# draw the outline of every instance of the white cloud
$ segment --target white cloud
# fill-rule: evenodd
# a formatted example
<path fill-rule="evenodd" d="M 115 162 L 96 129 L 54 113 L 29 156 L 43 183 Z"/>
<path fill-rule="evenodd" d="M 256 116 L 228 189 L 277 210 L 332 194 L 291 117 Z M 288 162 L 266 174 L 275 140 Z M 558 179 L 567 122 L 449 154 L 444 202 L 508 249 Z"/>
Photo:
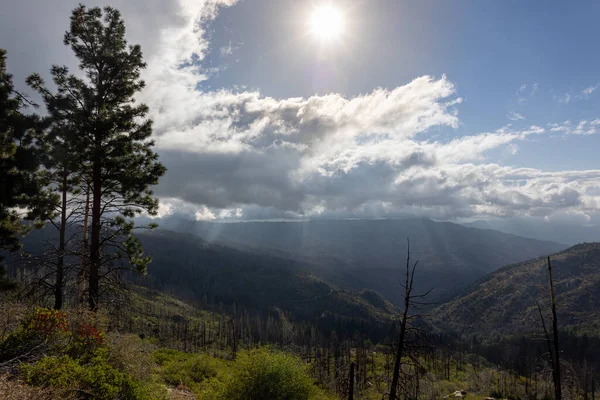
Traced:
<path fill-rule="evenodd" d="M 515 121 L 527 119 L 523 115 L 514 111 L 510 111 L 507 116 L 508 119 L 512 121 Z"/>
<path fill-rule="evenodd" d="M 224 46 L 223 46 L 219 49 L 220 51 L 220 56 L 225 57 L 233 55 L 235 51 L 239 50 L 239 44 L 235 45 L 230 41 L 229 41 L 228 45 Z"/>
<path fill-rule="evenodd" d="M 590 192 L 600 177 L 600 171 L 548 173 L 539 170 L 507 167 L 486 163 L 486 152 L 502 147 L 512 154 L 518 151 L 517 142 L 545 133 L 543 128 L 536 126 L 520 130 L 508 126 L 492 132 L 437 141 L 421 138 L 424 132 L 442 127 L 457 129 L 459 125 L 457 109 L 462 99 L 456 95 L 454 85 L 446 77 L 436 78 L 425 76 L 393 89 L 376 89 L 362 96 L 346 98 L 338 94 L 300 98 L 278 99 L 264 96 L 257 92 L 222 90 L 211 92 L 197 92 L 196 83 L 205 78 L 197 69 L 176 67 L 193 52 L 202 57 L 208 44 L 204 43 L 199 49 L 181 49 L 159 57 L 156 62 L 162 70 L 151 73 L 152 93 L 145 98 L 153 110 L 156 127 L 158 150 L 170 170 L 156 192 L 177 199 L 184 209 L 194 209 L 193 216 L 202 219 L 236 219 L 361 216 L 390 216 L 408 212 L 442 218 L 489 215 L 550 215 L 556 212 L 586 212 L 600 200 Z M 519 90 L 521 96 L 532 97 L 539 87 L 534 84 Z M 169 31 L 164 41 L 170 43 Z M 518 121 L 523 116 L 515 112 Z"/>
<path fill-rule="evenodd" d="M 551 132 L 561 132 L 566 134 L 581 135 L 592 135 L 600 132 L 600 119 L 597 118 L 592 120 L 580 120 L 577 124 L 573 124 L 569 119 L 561 123 L 554 123 L 548 124 Z"/>
<path fill-rule="evenodd" d="M 584 99 L 585 99 L 589 98 L 592 93 L 600 87 L 600 84 L 595 84 L 597 85 L 592 85 L 582 90 L 579 96 L 577 97 Z"/>
<path fill-rule="evenodd" d="M 555 100 L 562 104 L 569 104 L 571 100 L 571 95 L 567 93 L 563 95 L 555 95 L 553 96 Z"/>
<path fill-rule="evenodd" d="M 538 89 L 538 83 L 534 83 L 530 85 L 528 84 L 522 84 L 516 92 L 517 102 L 521 105 L 525 103 L 533 97 L 534 97 Z"/>
<path fill-rule="evenodd" d="M 517 129 L 511 126 L 468 136 L 459 136 L 460 121 L 458 111 L 461 101 L 452 82 L 446 77 L 423 76 L 395 88 L 377 88 L 361 96 L 347 97 L 335 93 L 305 98 L 275 98 L 241 88 L 202 92 L 197 90 L 198 83 L 206 80 L 210 72 L 198 67 L 211 47 L 206 35 L 207 24 L 217 16 L 220 8 L 233 5 L 236 0 L 180 0 L 176 2 L 148 1 L 143 8 L 124 0 L 115 0 L 115 6 L 123 11 L 132 43 L 141 43 L 149 68 L 143 73 L 148 86 L 139 99 L 149 104 L 154 121 L 157 150 L 169 170 L 155 191 L 162 199 L 161 216 L 183 215 L 198 219 L 298 218 L 304 216 L 338 217 L 345 216 L 390 216 L 412 213 L 440 218 L 523 215 L 548 216 L 557 213 L 592 213 L 600 208 L 599 171 L 546 172 L 536 169 L 501 166 L 488 160 L 491 151 L 502 151 L 509 157 L 517 151 L 519 143 L 547 133 L 543 128 L 533 125 L 526 129 Z M 577 134 L 596 133 L 600 120 L 548 125 L 549 131 Z M 520 87 L 516 96 L 524 99 L 536 95 L 537 83 Z M 453 132 L 450 139 L 442 133 L 432 138 L 428 131 Z M 522 116 L 515 112 L 511 116 L 520 121 Z M 52 12 L 53 4 L 42 9 Z"/>

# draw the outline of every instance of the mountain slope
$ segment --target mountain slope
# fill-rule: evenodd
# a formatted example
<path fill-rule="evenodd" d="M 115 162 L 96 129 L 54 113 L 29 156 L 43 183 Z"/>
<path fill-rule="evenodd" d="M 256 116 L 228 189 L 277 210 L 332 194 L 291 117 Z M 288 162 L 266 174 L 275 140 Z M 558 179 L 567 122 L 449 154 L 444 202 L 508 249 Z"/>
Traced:
<path fill-rule="evenodd" d="M 215 305 L 222 304 L 230 306 L 234 304 L 256 310 L 280 309 L 291 312 L 298 319 L 321 318 L 326 315 L 357 320 L 389 320 L 393 317 L 394 307 L 384 300 L 374 301 L 370 292 L 353 293 L 345 291 L 331 285 L 313 273 L 316 267 L 294 260 L 283 258 L 273 255 L 248 251 L 207 243 L 194 236 L 161 230 L 139 234 L 147 253 L 154 258 L 148 269 L 153 286 L 161 290 L 166 290 L 181 297 L 185 297 Z"/>
<path fill-rule="evenodd" d="M 444 293 L 464 286 L 492 271 L 505 265 L 556 252 L 565 249 L 565 245 L 520 237 L 491 230 L 467 228 L 457 224 L 412 218 L 408 219 L 352 220 L 325 220 L 294 222 L 255 222 L 221 223 L 181 221 L 177 223 L 168 220 L 161 222 L 161 226 L 176 230 L 195 234 L 210 242 L 256 249 L 262 252 L 269 250 L 287 258 L 301 259 L 321 266 L 319 275 L 336 284 L 358 290 L 366 287 L 375 289 L 394 302 L 400 301 L 399 288 L 400 271 L 406 257 L 406 238 L 410 238 L 413 259 L 420 259 L 417 280 L 417 290 L 425 290 L 435 286 L 434 299 Z"/>
<path fill-rule="evenodd" d="M 406 237 L 410 236 L 412 256 L 420 261 L 415 282 L 415 292 L 436 288 L 428 300 L 437 300 L 442 294 L 465 286 L 504 264 L 552 253 L 562 248 L 559 244 L 522 238 L 493 231 L 486 231 L 423 219 L 402 220 L 346 220 L 301 222 L 264 222 L 193 224 L 187 228 L 200 227 L 211 242 L 195 235 L 163 230 L 138 233 L 146 252 L 154 258 L 148 272 L 156 288 L 198 300 L 205 298 L 212 304 L 241 305 L 257 309 L 276 307 L 289 310 L 304 318 L 312 318 L 328 312 L 350 318 L 372 318 L 372 314 L 390 312 L 373 309 L 371 304 L 355 294 L 367 289 L 377 292 L 393 303 L 400 304 L 402 295 L 402 271 L 406 256 Z M 45 240 L 51 240 L 55 230 L 43 229 L 28 236 L 25 242 L 35 248 Z"/>
<path fill-rule="evenodd" d="M 539 258 L 500 269 L 466 288 L 449 301 L 432 311 L 431 318 L 438 327 L 462 333 L 478 333 L 489 334 L 494 332 L 505 334 L 540 332 L 541 326 L 536 301 L 540 304 L 546 315 L 549 310 L 549 293 L 547 263 L 546 258 Z M 589 333 L 600 334 L 600 243 L 587 243 L 572 247 L 551 257 L 554 277 L 559 325 L 561 329 L 573 327 Z"/>
<path fill-rule="evenodd" d="M 251 311 L 288 312 L 297 320 L 311 320 L 317 318 L 323 321 L 344 320 L 354 323 L 387 322 L 394 318 L 394 306 L 376 294 L 368 291 L 346 291 L 332 285 L 314 273 L 322 267 L 303 261 L 281 257 L 275 253 L 229 247 L 207 242 L 196 236 L 158 229 L 153 231 L 141 231 L 136 234 L 144 246 L 145 252 L 153 258 L 148 268 L 148 275 L 142 278 L 137 274 L 128 274 L 128 279 L 134 283 L 167 292 L 181 299 L 211 307 L 243 307 Z M 29 234 L 24 240 L 25 250 L 33 254 L 41 254 L 48 242 L 56 241 L 56 230 L 48 227 Z M 21 269 L 21 263 L 13 262 L 10 268 Z"/>

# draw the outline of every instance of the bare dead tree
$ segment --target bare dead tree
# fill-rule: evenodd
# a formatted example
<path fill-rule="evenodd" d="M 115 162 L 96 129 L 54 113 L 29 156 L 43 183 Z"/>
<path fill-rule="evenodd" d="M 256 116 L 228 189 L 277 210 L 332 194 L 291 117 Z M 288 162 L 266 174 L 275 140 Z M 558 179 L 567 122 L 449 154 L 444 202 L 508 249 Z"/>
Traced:
<path fill-rule="evenodd" d="M 548 267 L 549 281 L 551 297 L 552 308 L 553 326 L 553 339 L 554 349 L 553 366 L 555 378 L 554 382 L 555 390 L 555 394 L 556 400 L 561 400 L 562 398 L 561 382 L 560 359 L 559 343 L 557 323 L 556 306 L 554 286 L 553 287 L 552 267 L 550 257 L 549 255 L 547 259 Z"/>
<path fill-rule="evenodd" d="M 549 354 L 551 359 L 551 363 L 553 367 L 552 370 L 552 376 L 554 385 L 556 388 L 556 381 L 557 377 L 555 371 L 555 365 L 554 357 L 555 357 L 552 345 L 552 341 L 549 334 L 545 323 L 545 319 L 542 312 L 541 308 L 538 302 L 536 302 L 542 325 L 544 332 Z"/>
<path fill-rule="evenodd" d="M 550 337 L 540 305 L 536 302 L 547 344 L 552 366 L 552 375 L 555 392 L 555 400 L 562 400 L 561 375 L 560 355 L 558 334 L 555 293 L 554 289 L 552 271 L 552 266 L 550 256 L 548 256 L 547 260 L 550 291 L 552 317 L 552 339 Z"/>
<path fill-rule="evenodd" d="M 353 400 L 354 398 L 354 373 L 355 365 L 353 362 L 350 364 L 349 383 L 348 389 L 349 391 L 348 400 Z"/>
<path fill-rule="evenodd" d="M 431 292 L 431 289 L 425 293 L 417 295 L 413 294 L 415 272 L 419 261 L 414 262 L 411 268 L 410 249 L 410 241 L 407 237 L 407 253 L 405 277 L 403 310 L 400 322 L 400 331 L 398 335 L 396 354 L 394 362 L 394 366 L 389 394 L 389 400 L 394 400 L 398 399 L 398 392 L 400 375 L 402 367 L 402 357 L 404 356 L 407 345 L 407 335 L 409 331 L 413 331 L 420 335 L 420 330 L 412 328 L 409 324 L 409 320 L 418 317 L 418 315 L 409 315 L 410 308 L 418 308 L 418 306 L 426 304 L 421 301 Z M 422 368 L 415 357 L 411 357 L 415 369 Z"/>

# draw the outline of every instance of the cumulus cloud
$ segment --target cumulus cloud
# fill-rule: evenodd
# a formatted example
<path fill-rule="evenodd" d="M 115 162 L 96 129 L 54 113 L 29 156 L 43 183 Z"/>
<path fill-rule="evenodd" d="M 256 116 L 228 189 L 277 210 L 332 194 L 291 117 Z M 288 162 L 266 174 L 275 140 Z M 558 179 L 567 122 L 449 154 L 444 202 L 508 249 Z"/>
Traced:
<path fill-rule="evenodd" d="M 148 81 L 153 82 L 152 91 L 143 95 L 151 107 L 156 124 L 157 146 L 170 171 L 156 191 L 168 203 L 176 198 L 171 213 L 183 212 L 197 219 L 255 219 L 270 218 L 395 216 L 410 213 L 441 218 L 452 218 L 488 215 L 548 215 L 560 211 L 592 209 L 598 200 L 589 192 L 600 176 L 600 171 L 549 173 L 533 169 L 518 169 L 485 162 L 487 152 L 503 147 L 513 152 L 518 142 L 546 132 L 536 125 L 517 130 L 510 125 L 495 131 L 437 141 L 428 140 L 425 134 L 432 129 L 449 128 L 454 131 L 459 128 L 458 108 L 462 100 L 449 78 L 424 76 L 392 89 L 378 88 L 364 95 L 348 98 L 336 93 L 306 98 L 271 98 L 257 92 L 223 90 L 199 92 L 196 84 L 207 77 L 195 64 L 186 62 L 190 57 L 203 58 L 209 45 L 204 37 L 203 24 L 216 16 L 219 7 L 233 2 L 212 2 L 206 13 L 204 6 L 184 4 L 185 24 L 162 33 L 160 50 L 149 62 Z M 535 95 L 538 85 L 521 87 L 519 95 L 527 99 Z M 189 45 L 190 40 L 172 39 L 191 34 L 196 34 L 196 47 Z M 515 112 L 516 120 L 524 119 Z"/>
<path fill-rule="evenodd" d="M 217 17 L 221 8 L 235 5 L 235 0 L 183 0 L 168 2 L 153 0 L 144 3 L 143 9 L 125 0 L 115 0 L 115 6 L 122 10 L 126 19 L 131 42 L 142 44 L 148 68 L 143 74 L 148 86 L 138 99 L 149 104 L 155 125 L 156 148 L 169 170 L 155 191 L 162 200 L 158 215 L 202 220 L 327 217 L 377 217 L 415 214 L 438 218 L 465 218 L 477 216 L 549 216 L 555 213 L 592 213 L 600 207 L 600 194 L 597 189 L 600 171 L 579 171 L 547 172 L 536 169 L 502 166 L 489 160 L 489 152 L 498 151 L 514 154 L 518 149 L 518 143 L 547 135 L 547 129 L 534 125 L 524 128 L 509 126 L 487 132 L 461 136 L 459 110 L 462 101 L 452 81 L 446 76 L 422 76 L 395 88 L 376 88 L 360 96 L 346 97 L 336 93 L 294 98 L 276 98 L 263 95 L 260 91 L 224 88 L 212 91 L 200 91 L 198 86 L 212 73 L 201 65 L 211 46 L 207 34 L 208 24 Z M 548 131 L 578 134 L 596 132 L 600 120 L 548 125 Z M 537 84 L 522 86 L 516 94 L 524 100 L 536 94 Z M 77 4 L 61 0 L 60 5 L 68 10 Z M 525 118 L 514 111 L 508 117 L 517 121 Z M 230 50 L 216 49 L 226 56 Z"/>

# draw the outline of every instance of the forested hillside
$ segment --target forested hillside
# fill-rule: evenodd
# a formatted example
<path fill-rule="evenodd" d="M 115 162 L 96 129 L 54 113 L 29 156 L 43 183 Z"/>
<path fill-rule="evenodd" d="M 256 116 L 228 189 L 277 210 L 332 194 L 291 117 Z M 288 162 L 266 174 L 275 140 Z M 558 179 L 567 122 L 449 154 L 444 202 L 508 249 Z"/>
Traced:
<path fill-rule="evenodd" d="M 159 229 L 148 232 L 139 232 L 137 236 L 152 260 L 148 268 L 148 284 L 193 300 L 226 305 L 240 304 L 262 310 L 275 305 L 305 317 L 319 315 L 325 310 L 337 313 L 357 293 L 369 289 L 398 305 L 401 301 L 401 268 L 407 247 L 406 238 L 388 238 L 381 244 L 364 244 L 364 248 L 384 251 L 382 257 L 374 256 L 372 263 L 367 263 L 365 250 L 355 250 L 364 261 L 335 252 L 318 255 L 248 245 L 234 244 L 231 240 L 209 241 L 195 235 Z M 463 228 L 454 224 L 445 224 L 424 220 L 400 221 L 363 221 L 366 227 L 380 226 L 406 230 L 414 225 L 431 227 L 436 233 L 437 247 L 430 243 L 427 248 L 429 253 L 421 258 L 416 255 L 424 253 L 424 247 L 411 238 L 411 246 L 421 266 L 417 272 L 415 290 L 423 292 L 433 288 L 428 301 L 440 300 L 449 292 L 460 289 L 484 275 L 484 271 L 493 270 L 503 254 L 509 259 L 541 254 L 562 246 L 548 242 L 541 242 L 490 231 Z M 42 255 L 50 242 L 57 239 L 54 230 L 44 229 L 31 233 L 25 240 L 25 250 Z M 264 223 L 257 223 L 263 229 L 279 228 L 288 231 L 299 227 L 298 223 Z M 251 229 L 253 223 L 214 224 L 214 229 Z M 331 239 L 352 250 L 352 243 L 359 247 L 352 237 L 340 238 L 332 234 Z M 440 244 L 448 241 L 465 247 L 466 254 L 460 254 L 450 247 Z M 506 242 L 497 249 L 490 249 L 497 236 Z M 361 315 L 361 305 L 354 310 L 341 312 L 345 315 Z M 338 221 L 331 224 L 344 226 L 354 221 Z M 422 232 L 419 238 L 431 241 L 432 237 Z M 384 250 L 384 245 L 393 246 L 391 250 Z M 374 239 L 382 239 L 373 233 Z"/>
<path fill-rule="evenodd" d="M 544 257 L 507 266 L 489 275 L 459 292 L 446 303 L 432 311 L 432 317 L 443 330 L 450 329 L 460 333 L 487 335 L 492 334 L 510 335 L 539 333 L 543 332 L 536 302 L 541 303 L 548 319 L 550 298 L 549 300 L 547 259 Z M 572 329 L 577 332 L 600 335 L 600 243 L 585 243 L 570 248 L 551 257 L 555 285 L 557 310 L 561 329 Z"/>
<path fill-rule="evenodd" d="M 404 260 L 407 246 L 406 239 L 410 238 L 414 258 L 420 260 L 417 284 L 420 290 L 434 289 L 431 299 L 437 299 L 447 292 L 465 286 L 488 273 L 507 264 L 557 252 L 564 249 L 565 245 L 520 237 L 491 230 L 467 228 L 457 224 L 421 219 L 408 218 L 404 219 L 356 220 L 322 220 L 302 222 L 261 222 L 219 223 L 183 221 L 161 221 L 162 227 L 195 234 L 209 242 L 254 249 L 261 252 L 273 251 L 283 257 L 304 260 L 320 266 L 319 275 L 333 283 L 356 291 L 366 287 L 376 290 L 392 301 L 399 303 L 397 271 Z"/>

